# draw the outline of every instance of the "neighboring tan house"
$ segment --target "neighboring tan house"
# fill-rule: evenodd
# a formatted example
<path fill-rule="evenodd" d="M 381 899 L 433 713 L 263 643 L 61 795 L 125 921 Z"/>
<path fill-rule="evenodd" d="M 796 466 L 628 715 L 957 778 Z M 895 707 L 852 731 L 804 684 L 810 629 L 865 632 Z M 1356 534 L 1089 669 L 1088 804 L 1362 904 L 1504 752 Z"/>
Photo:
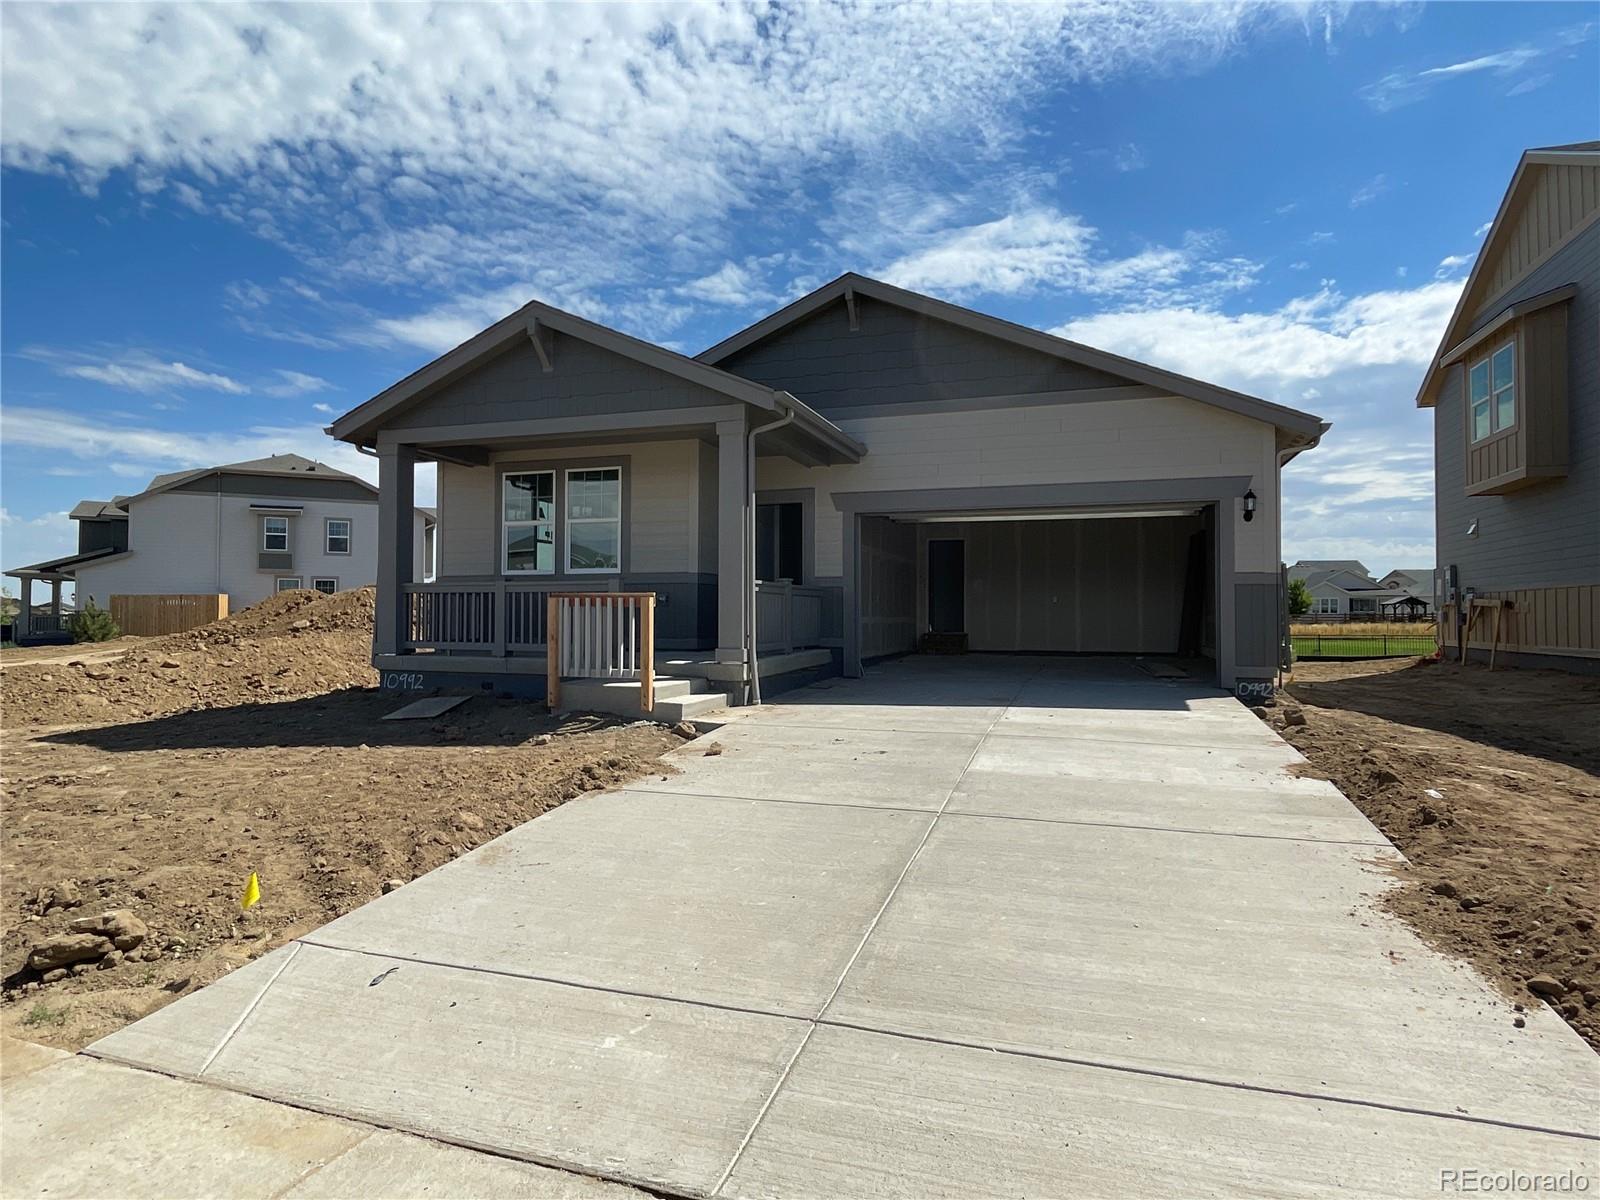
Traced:
<path fill-rule="evenodd" d="M 1528 150 L 1523 154 L 1417 396 L 1417 404 L 1434 409 L 1437 548 L 1441 604 L 1473 597 L 1503 602 L 1500 662 L 1600 670 L 1600 141 Z M 1479 616 L 1470 645 L 1489 647 L 1494 622 Z M 1442 631 L 1446 654 L 1455 655 L 1459 627 Z"/>
<path fill-rule="evenodd" d="M 19 580 L 26 599 L 37 581 L 51 585 L 52 597 L 48 610 L 24 605 L 16 625 L 18 642 L 52 640 L 61 632 L 61 589 L 70 582 L 80 606 L 87 600 L 106 610 L 113 594 L 226 594 L 235 611 L 284 589 L 307 588 L 330 592 L 373 584 L 378 574 L 378 490 L 359 478 L 298 455 L 284 454 L 253 461 L 159 475 L 137 495 L 80 502 L 68 515 L 79 525 L 77 553 L 5 572 Z M 413 510 L 409 526 L 418 565 L 428 562 L 433 523 L 423 510 Z"/>
<path fill-rule="evenodd" d="M 1314 618 L 1377 619 L 1388 614 L 1390 606 L 1404 598 L 1403 592 L 1374 580 L 1363 564 L 1356 560 L 1300 560 L 1288 568 L 1288 578 L 1303 580 L 1313 601 L 1307 615 Z"/>
<path fill-rule="evenodd" d="M 535 301 L 335 421 L 329 433 L 379 455 L 382 509 L 375 660 L 386 688 L 465 687 L 543 694 L 546 609 L 552 591 L 653 592 L 663 669 L 719 687 L 704 703 L 752 700 L 751 661 L 769 693 L 825 671 L 856 675 L 873 659 L 914 651 L 928 633 L 973 651 L 1207 656 L 1221 685 L 1270 680 L 1280 661 L 1279 480 L 1281 464 L 1317 443 L 1327 426 L 1315 417 L 855 275 L 846 275 L 692 359 Z M 436 582 L 414 586 L 406 524 L 417 461 L 437 462 L 440 552 Z"/>

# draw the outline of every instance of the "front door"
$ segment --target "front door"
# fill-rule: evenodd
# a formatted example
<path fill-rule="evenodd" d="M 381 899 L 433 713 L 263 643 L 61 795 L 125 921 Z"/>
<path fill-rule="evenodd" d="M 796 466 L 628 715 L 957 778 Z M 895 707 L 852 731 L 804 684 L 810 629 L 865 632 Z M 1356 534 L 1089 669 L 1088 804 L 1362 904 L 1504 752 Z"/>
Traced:
<path fill-rule="evenodd" d="M 927 544 L 928 556 L 928 613 L 930 630 L 934 633 L 965 633 L 964 592 L 964 539 L 930 539 Z"/>

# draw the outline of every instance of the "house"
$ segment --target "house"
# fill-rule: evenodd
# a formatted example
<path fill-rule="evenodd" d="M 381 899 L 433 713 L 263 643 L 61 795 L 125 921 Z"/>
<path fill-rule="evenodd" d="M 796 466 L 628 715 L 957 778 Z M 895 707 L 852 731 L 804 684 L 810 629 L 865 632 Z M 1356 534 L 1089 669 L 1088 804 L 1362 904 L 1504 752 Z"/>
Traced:
<path fill-rule="evenodd" d="M 1390 606 L 1404 599 L 1404 593 L 1373 579 L 1363 564 L 1355 560 L 1300 560 L 1288 568 L 1288 578 L 1304 581 L 1311 596 L 1311 607 L 1306 615 L 1312 618 L 1333 619 L 1376 619 L 1387 614 Z"/>
<path fill-rule="evenodd" d="M 928 633 L 959 641 L 972 651 L 1205 655 L 1222 686 L 1268 680 L 1280 664 L 1279 479 L 1281 464 L 1317 443 L 1327 427 L 1318 418 L 849 273 L 692 358 L 534 301 L 338 419 L 328 432 L 379 456 L 382 507 L 375 660 L 386 688 L 463 687 L 543 694 L 547 605 L 552 592 L 653 593 L 661 670 L 738 704 L 826 672 L 856 675 L 873 659 L 914 651 Z M 412 542 L 404 530 L 417 462 L 438 463 L 439 577 L 412 585 Z"/>
<path fill-rule="evenodd" d="M 378 489 L 357 477 L 292 453 L 257 460 L 159 475 L 139 494 L 79 502 L 68 514 L 78 527 L 78 552 L 5 572 L 19 580 L 24 601 L 15 630 L 20 644 L 63 637 L 62 587 L 71 582 L 79 604 L 87 600 L 108 609 L 112 594 L 227 594 L 231 608 L 248 606 L 278 591 L 304 587 L 330 592 L 371 584 L 378 578 Z M 424 510 L 412 510 L 408 524 L 418 566 L 429 561 L 433 551 L 433 523 Z M 51 585 L 49 608 L 34 608 L 30 591 L 38 581 Z"/>
<path fill-rule="evenodd" d="M 1433 609 L 1435 593 L 1434 582 L 1434 572 L 1432 568 L 1393 569 L 1377 581 L 1384 587 L 1399 594 L 1399 598 L 1389 604 L 1389 611 L 1395 616 L 1417 618 L 1430 615 Z"/>
<path fill-rule="evenodd" d="M 1434 410 L 1435 502 L 1441 604 L 1450 605 L 1452 625 L 1440 638 L 1451 657 L 1472 599 L 1500 602 L 1500 662 L 1600 670 L 1600 141 L 1529 150 L 1522 155 L 1417 395 L 1417 405 Z M 1471 646 L 1489 647 L 1495 623 L 1491 616 L 1473 624 Z"/>

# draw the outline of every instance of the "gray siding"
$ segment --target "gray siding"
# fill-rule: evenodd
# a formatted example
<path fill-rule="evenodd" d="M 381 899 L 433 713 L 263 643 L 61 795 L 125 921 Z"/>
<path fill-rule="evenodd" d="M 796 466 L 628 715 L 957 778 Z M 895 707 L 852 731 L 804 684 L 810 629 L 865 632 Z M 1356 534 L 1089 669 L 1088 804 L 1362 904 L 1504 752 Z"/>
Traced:
<path fill-rule="evenodd" d="M 1459 566 L 1461 585 L 1481 591 L 1590 584 L 1600 581 L 1600 226 L 1597 222 L 1479 315 L 1478 326 L 1510 304 L 1568 283 L 1576 283 L 1579 291 L 1570 304 L 1567 341 L 1569 438 L 1568 475 L 1501 496 L 1466 495 L 1466 440 L 1462 369 L 1448 368 L 1439 392 L 1435 416 L 1438 564 Z M 1468 538 L 1465 533 L 1475 519 L 1480 524 L 1477 538 Z"/>
<path fill-rule="evenodd" d="M 720 366 L 747 378 L 794 394 L 827 416 L 848 416 L 850 409 L 867 405 L 1048 392 L 1129 385 L 1129 380 L 1068 362 L 888 304 L 857 297 L 858 331 L 850 330 L 846 306 L 842 300 L 732 356 Z"/>
<path fill-rule="evenodd" d="M 78 521 L 78 553 L 104 549 L 127 550 L 129 543 L 129 522 L 125 519 L 110 519 L 100 520 L 84 519 Z"/>
<path fill-rule="evenodd" d="M 1234 584 L 1235 650 L 1236 670 L 1243 676 L 1269 675 L 1277 668 L 1279 655 L 1279 617 L 1278 584 L 1275 580 L 1260 582 L 1238 582 Z"/>
<path fill-rule="evenodd" d="M 728 397 L 581 340 L 545 330 L 551 344 L 553 371 L 546 373 L 531 343 L 523 340 L 385 422 L 386 432 L 459 424 L 586 415 L 605 412 L 663 411 L 673 408 L 730 404 Z"/>
<path fill-rule="evenodd" d="M 916 529 L 913 525 L 898 523 L 882 517 L 868 516 L 861 518 L 860 547 L 861 570 L 860 591 L 861 634 L 860 655 L 865 660 L 915 649 L 917 616 Z"/>

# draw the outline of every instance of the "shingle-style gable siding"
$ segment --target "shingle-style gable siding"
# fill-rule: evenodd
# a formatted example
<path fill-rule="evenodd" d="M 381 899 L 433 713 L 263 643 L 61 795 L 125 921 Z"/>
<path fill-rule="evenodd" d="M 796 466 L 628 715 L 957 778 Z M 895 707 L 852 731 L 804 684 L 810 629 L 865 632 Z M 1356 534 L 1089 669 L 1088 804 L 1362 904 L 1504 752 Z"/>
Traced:
<path fill-rule="evenodd" d="M 546 373 L 531 342 L 524 339 L 385 422 L 385 430 L 396 433 L 437 426 L 585 415 L 603 412 L 637 412 L 734 403 L 728 397 L 584 341 L 545 328 L 553 370 Z"/>
<path fill-rule="evenodd" d="M 850 330 L 847 305 L 841 300 L 718 363 L 724 369 L 776 389 L 787 390 L 828 417 L 840 417 L 864 406 L 1000 395 L 1016 395 L 1131 385 L 1129 380 L 1016 345 L 860 295 L 856 300 L 858 330 Z"/>
<path fill-rule="evenodd" d="M 1471 497 L 1465 494 L 1466 427 L 1463 406 L 1464 373 L 1458 366 L 1445 370 L 1435 411 L 1438 561 L 1441 569 L 1453 563 L 1461 568 L 1461 585 L 1483 589 L 1535 588 L 1600 583 L 1600 222 L 1590 226 L 1477 317 L 1475 329 L 1506 306 L 1568 283 L 1577 283 L 1577 295 L 1570 301 L 1568 345 L 1569 474 L 1508 495 Z M 1478 537 L 1469 539 L 1465 532 L 1475 519 L 1479 521 Z"/>

